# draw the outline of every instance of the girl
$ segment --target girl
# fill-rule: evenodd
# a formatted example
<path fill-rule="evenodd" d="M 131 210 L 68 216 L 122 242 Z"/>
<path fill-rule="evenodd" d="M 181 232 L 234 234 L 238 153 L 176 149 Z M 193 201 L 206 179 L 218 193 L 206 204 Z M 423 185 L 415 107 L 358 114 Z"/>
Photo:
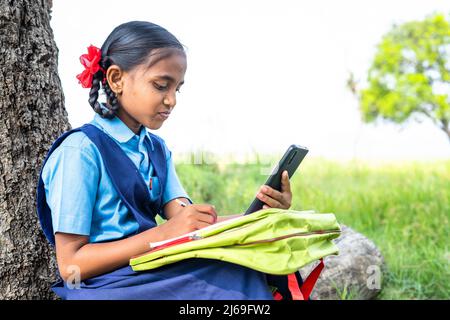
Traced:
<path fill-rule="evenodd" d="M 114 29 L 100 49 L 90 45 L 87 53 L 79 58 L 86 69 L 77 77 L 83 87 L 91 88 L 88 101 L 97 114 L 90 123 L 65 133 L 55 141 L 46 158 L 39 178 L 37 206 L 39 218 L 46 237 L 55 246 L 59 272 L 62 280 L 53 285 L 53 291 L 63 299 L 272 299 L 265 274 L 237 265 L 217 260 L 191 259 L 146 272 L 133 272 L 128 264 L 130 258 L 148 251 L 150 242 L 160 241 L 202 228 L 226 218 L 217 216 L 214 206 L 207 204 L 194 204 L 183 188 L 176 174 L 170 151 L 160 137 L 148 132 L 145 128 L 158 130 L 176 106 L 176 95 L 182 85 L 187 66 L 184 48 L 174 36 L 162 27 L 149 22 L 132 21 L 121 25 Z M 263 185 L 258 196 L 267 206 L 289 208 L 291 200 L 290 186 L 286 171 L 283 181 L 283 193 Z M 100 88 L 106 94 L 106 104 L 99 103 L 98 96 Z M 155 219 L 156 213 L 168 220 L 157 226 Z M 181 207 L 177 199 L 189 204 Z"/>

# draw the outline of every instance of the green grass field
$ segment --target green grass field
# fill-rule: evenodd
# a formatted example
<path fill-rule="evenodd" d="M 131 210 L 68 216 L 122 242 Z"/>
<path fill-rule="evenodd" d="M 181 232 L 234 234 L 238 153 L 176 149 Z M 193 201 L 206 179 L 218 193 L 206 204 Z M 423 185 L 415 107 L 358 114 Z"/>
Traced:
<path fill-rule="evenodd" d="M 292 210 L 303 210 L 312 209 L 318 212 L 328 212 L 335 213 L 338 221 L 351 227 L 374 241 L 384 255 L 387 265 L 387 271 L 383 278 L 383 285 L 379 299 L 450 299 L 450 253 L 448 245 L 450 206 L 450 161 L 424 162 L 404 162 L 377 164 L 362 162 L 333 162 L 322 159 L 310 158 L 304 161 L 300 170 L 291 179 L 293 198 Z M 261 173 L 267 171 L 276 159 L 270 160 L 269 167 L 267 158 L 259 164 L 254 161 L 246 164 L 230 163 L 225 165 L 213 164 L 190 164 L 185 161 L 176 164 L 177 172 L 186 190 L 194 202 L 214 204 L 219 214 L 224 215 L 242 212 L 246 209 L 259 187 L 267 177 Z"/>

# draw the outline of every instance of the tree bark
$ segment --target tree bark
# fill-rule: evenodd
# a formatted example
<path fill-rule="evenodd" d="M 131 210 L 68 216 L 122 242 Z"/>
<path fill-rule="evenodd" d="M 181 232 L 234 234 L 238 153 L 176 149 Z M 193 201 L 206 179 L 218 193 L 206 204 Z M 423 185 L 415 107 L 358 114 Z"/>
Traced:
<path fill-rule="evenodd" d="M 0 0 L 0 143 L 1 147 L 0 166 L 0 299 L 51 299 L 55 298 L 49 287 L 56 279 L 56 267 L 54 251 L 48 244 L 41 230 L 36 214 L 36 187 L 42 163 L 49 148 L 56 137 L 70 128 L 66 111 L 64 107 L 64 98 L 57 70 L 57 58 L 58 52 L 50 25 L 51 0 Z"/>

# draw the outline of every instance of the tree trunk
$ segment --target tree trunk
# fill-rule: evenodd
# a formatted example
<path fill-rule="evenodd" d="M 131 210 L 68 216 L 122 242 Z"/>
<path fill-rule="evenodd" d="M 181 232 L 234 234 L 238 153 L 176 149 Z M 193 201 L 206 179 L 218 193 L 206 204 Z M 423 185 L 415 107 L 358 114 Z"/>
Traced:
<path fill-rule="evenodd" d="M 55 298 L 49 287 L 56 279 L 56 266 L 54 252 L 43 235 L 37 218 L 36 207 L 36 188 L 41 166 L 47 151 L 56 137 L 66 130 L 70 129 L 60 81 L 57 71 L 57 58 L 58 52 L 50 25 L 51 0 L 0 0 L 0 143 L 1 147 L 0 166 L 0 299 L 51 299 Z"/>

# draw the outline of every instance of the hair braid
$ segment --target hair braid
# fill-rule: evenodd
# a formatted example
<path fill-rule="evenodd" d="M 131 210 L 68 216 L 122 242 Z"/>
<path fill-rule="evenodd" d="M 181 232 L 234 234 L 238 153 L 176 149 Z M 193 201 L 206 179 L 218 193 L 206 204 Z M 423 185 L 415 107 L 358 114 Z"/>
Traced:
<path fill-rule="evenodd" d="M 104 85 L 103 84 L 103 89 L 105 93 L 107 101 L 108 108 L 113 112 L 115 113 L 119 108 L 119 103 L 116 95 L 111 89 L 107 81 L 106 81 Z"/>
<path fill-rule="evenodd" d="M 99 114 L 102 118 L 106 118 L 110 119 L 114 118 L 115 114 L 119 107 L 117 99 L 114 93 L 110 88 L 107 82 L 103 83 L 103 80 L 105 76 L 104 71 L 100 70 L 94 75 L 88 101 L 91 106 L 95 112 Z M 107 97 L 107 103 L 102 105 L 98 102 L 99 92 L 101 86 Z M 106 70 L 106 68 L 103 69 Z"/>

